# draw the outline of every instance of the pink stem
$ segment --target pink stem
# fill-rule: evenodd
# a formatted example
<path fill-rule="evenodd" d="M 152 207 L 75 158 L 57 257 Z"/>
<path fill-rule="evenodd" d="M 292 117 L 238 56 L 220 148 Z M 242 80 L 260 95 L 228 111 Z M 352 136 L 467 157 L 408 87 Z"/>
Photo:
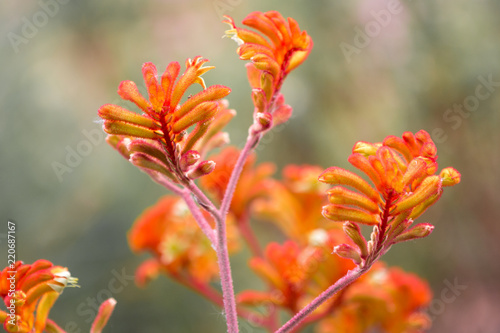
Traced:
<path fill-rule="evenodd" d="M 191 192 L 196 198 L 199 204 L 206 210 L 215 218 L 217 219 L 218 213 L 218 211 L 214 204 L 193 181 L 188 182 L 190 183 L 185 184 L 186 188 L 190 190 Z"/>
<path fill-rule="evenodd" d="M 189 209 L 199 226 L 203 232 L 208 238 L 212 244 L 216 244 L 216 237 L 214 231 L 205 218 L 201 212 L 199 208 L 191 196 L 190 192 L 187 190 L 183 190 L 180 194 L 186 203 Z"/>
<path fill-rule="evenodd" d="M 220 215 L 225 219 L 229 209 L 234 193 L 237 184 L 245 163 L 252 150 L 257 144 L 261 138 L 261 134 L 254 135 L 250 134 L 244 147 L 240 154 L 233 170 L 227 186 L 224 197 L 221 204 L 220 211 Z"/>
<path fill-rule="evenodd" d="M 161 185 L 175 194 L 182 196 L 182 189 L 177 186 L 173 183 L 166 177 L 164 175 L 154 171 L 151 171 L 147 169 L 143 169 L 141 170 L 148 174 L 151 178 L 159 184 Z"/>
<path fill-rule="evenodd" d="M 339 291 L 343 289 L 356 280 L 367 271 L 370 267 L 366 266 L 362 268 L 357 267 L 352 270 L 348 271 L 347 274 L 340 279 L 317 297 L 310 303 L 295 315 L 286 323 L 278 330 L 274 333 L 285 333 L 289 332 L 293 329 L 319 306 L 330 298 Z"/>
<path fill-rule="evenodd" d="M 231 272 L 229 256 L 227 246 L 226 226 L 225 219 L 220 214 L 216 222 L 216 228 L 217 242 L 216 247 L 217 251 L 218 263 L 220 271 L 221 282 L 226 320 L 228 329 L 228 333 L 238 333 L 239 331 L 235 297 Z"/>

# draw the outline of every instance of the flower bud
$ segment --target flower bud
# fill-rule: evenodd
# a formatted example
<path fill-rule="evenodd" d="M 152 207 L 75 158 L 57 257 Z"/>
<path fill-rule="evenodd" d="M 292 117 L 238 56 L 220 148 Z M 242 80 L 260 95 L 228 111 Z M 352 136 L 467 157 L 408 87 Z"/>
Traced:
<path fill-rule="evenodd" d="M 461 174 L 455 169 L 451 167 L 447 167 L 440 172 L 440 176 L 442 181 L 442 186 L 453 186 L 459 183 L 460 183 L 461 178 Z"/>
<path fill-rule="evenodd" d="M 367 244 L 366 239 L 362 236 L 361 231 L 358 225 L 354 223 L 350 222 L 346 222 L 343 226 L 344 233 L 358 246 L 360 252 L 361 258 L 366 258 L 368 254 Z"/>
<path fill-rule="evenodd" d="M 202 176 L 206 175 L 210 173 L 214 170 L 216 165 L 214 161 L 204 161 L 199 164 L 196 168 L 187 173 L 188 178 L 192 179 L 196 179 Z"/>
<path fill-rule="evenodd" d="M 259 88 L 256 88 L 252 89 L 252 98 L 255 108 L 255 112 L 262 112 L 266 111 L 267 103 L 267 99 L 264 90 L 263 90 Z"/>
<path fill-rule="evenodd" d="M 113 298 L 109 298 L 109 299 L 102 303 L 95 319 L 90 330 L 90 333 L 101 333 L 103 329 L 107 323 L 117 303 L 115 299 Z"/>
<path fill-rule="evenodd" d="M 393 243 L 397 243 L 401 242 L 425 237 L 431 234 L 434 228 L 434 226 L 430 224 L 426 223 L 422 223 L 417 225 L 396 237 L 393 242 Z"/>
<path fill-rule="evenodd" d="M 198 162 L 201 156 L 198 152 L 193 150 L 188 151 L 182 155 L 179 163 L 181 170 L 185 172 L 186 171 L 193 165 Z"/>
<path fill-rule="evenodd" d="M 352 153 L 358 153 L 363 155 L 367 157 L 368 156 L 375 155 L 377 151 L 377 149 L 383 146 L 379 143 L 372 143 L 361 141 L 357 141 L 359 142 L 356 142 L 352 150 Z"/>
<path fill-rule="evenodd" d="M 176 177 L 172 173 L 167 166 L 158 159 L 154 157 L 140 152 L 132 153 L 130 157 L 130 162 L 136 166 L 140 168 L 146 169 L 161 173 L 169 178 L 175 182 L 176 182 Z"/>
<path fill-rule="evenodd" d="M 350 259 L 357 265 L 361 264 L 362 261 L 359 253 L 356 249 L 349 245 L 345 244 L 341 244 L 334 247 L 333 252 L 335 253 L 339 256 L 343 258 Z"/>

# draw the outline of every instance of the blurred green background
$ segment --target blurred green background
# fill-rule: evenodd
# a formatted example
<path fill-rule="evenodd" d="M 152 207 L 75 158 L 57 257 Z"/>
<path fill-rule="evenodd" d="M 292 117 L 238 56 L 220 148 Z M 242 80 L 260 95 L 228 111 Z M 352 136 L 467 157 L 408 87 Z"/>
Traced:
<path fill-rule="evenodd" d="M 228 127 L 233 144 L 243 144 L 253 109 L 243 62 L 235 55 L 236 43 L 221 37 L 227 27 L 220 22 L 222 13 L 232 15 L 238 23 L 251 11 L 279 10 L 284 16 L 291 16 L 312 36 L 315 46 L 308 60 L 288 78 L 283 90 L 288 103 L 294 107 L 294 118 L 280 130 L 269 134 L 258 149 L 260 161 L 274 161 L 280 169 L 288 163 L 348 167 L 347 158 L 356 140 L 380 141 L 387 135 L 426 129 L 437 142 L 440 167 L 453 166 L 462 173 L 462 184 L 445 192 L 441 200 L 420 219 L 437 225 L 431 238 L 395 247 L 384 259 L 392 265 L 398 265 L 427 279 L 435 293 L 432 305 L 433 332 L 500 333 L 499 197 L 500 179 L 500 1 L 445 1 L 441 2 L 381 0 L 332 1 L 266 1 L 234 0 L 196 1 L 56 0 L 28 1 L 3 0 L 0 4 L 0 172 L 1 252 L 6 253 L 6 224 L 9 219 L 17 222 L 17 256 L 28 264 L 42 257 L 67 268 L 80 279 L 81 289 L 67 289 L 54 306 L 51 317 L 70 333 L 87 332 L 95 312 L 93 304 L 113 295 L 119 303 L 105 332 L 223 332 L 225 328 L 221 311 L 191 292 L 162 277 L 143 290 L 138 289 L 130 278 L 138 264 L 147 256 L 134 256 L 128 248 L 125 234 L 141 211 L 166 193 L 104 143 L 96 112 L 105 103 L 127 104 L 119 100 L 116 91 L 120 81 L 130 79 L 142 85 L 141 64 L 150 60 L 161 69 L 173 60 L 181 61 L 202 54 L 217 68 L 203 76 L 208 84 L 224 84 L 234 89 L 228 100 L 239 115 Z M 233 259 L 235 289 L 258 285 L 245 268 L 244 254 Z M 467 287 L 450 299 L 450 283 Z M 248 324 L 242 323 L 242 332 L 260 332 Z M 0 256 L 0 265 L 4 267 L 7 255 Z M 265 232 L 265 225 L 257 225 L 257 229 Z"/>

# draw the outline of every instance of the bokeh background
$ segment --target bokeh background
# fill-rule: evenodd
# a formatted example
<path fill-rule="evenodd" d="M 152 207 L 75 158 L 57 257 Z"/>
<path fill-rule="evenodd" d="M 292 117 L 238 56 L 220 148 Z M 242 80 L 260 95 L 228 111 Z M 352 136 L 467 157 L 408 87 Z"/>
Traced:
<path fill-rule="evenodd" d="M 73 0 L 7 1 L 0 2 L 0 222 L 0 248 L 6 254 L 6 222 L 17 221 L 17 257 L 28 263 L 43 257 L 68 268 L 80 279 L 81 289 L 66 290 L 52 311 L 51 317 L 70 333 L 87 332 L 95 312 L 93 302 L 112 296 L 119 301 L 106 332 L 224 332 L 222 311 L 164 277 L 142 290 L 136 287 L 130 277 L 144 257 L 130 253 L 125 234 L 141 211 L 166 192 L 121 158 L 105 142 L 95 113 L 103 103 L 121 103 L 116 92 L 119 82 L 128 78 L 141 84 L 141 63 L 151 61 L 162 69 L 171 61 L 202 55 L 218 68 L 204 75 L 206 83 L 231 86 L 230 105 L 238 111 L 238 117 L 228 126 L 233 144 L 243 144 L 253 111 L 244 66 L 235 53 L 236 43 L 221 37 L 227 26 L 220 23 L 222 14 L 232 15 L 238 23 L 251 11 L 279 10 L 284 16 L 294 17 L 316 42 L 308 61 L 291 75 L 283 87 L 287 102 L 294 107 L 294 118 L 279 131 L 271 132 L 258 149 L 259 161 L 274 161 L 280 169 L 288 163 L 349 167 L 346 159 L 356 140 L 380 141 L 387 135 L 426 129 L 437 143 L 440 167 L 453 166 L 462 173 L 462 183 L 445 193 L 440 201 L 421 218 L 437 225 L 432 237 L 394 248 L 384 260 L 427 278 L 434 291 L 433 332 L 500 333 L 500 267 L 499 263 L 500 245 L 500 176 L 500 2 L 493 0 L 415 1 L 405 0 L 307 1 L 193 0 L 181 1 Z M 246 269 L 244 253 L 232 260 L 237 290 L 257 284 Z M 465 286 L 450 303 L 442 300 L 449 283 Z M 7 255 L 0 255 L 0 265 L 4 267 Z M 264 234 L 266 227 L 256 223 L 257 230 Z M 377 15 L 392 8 L 390 17 Z M 247 324 L 244 332 L 259 332 Z"/>

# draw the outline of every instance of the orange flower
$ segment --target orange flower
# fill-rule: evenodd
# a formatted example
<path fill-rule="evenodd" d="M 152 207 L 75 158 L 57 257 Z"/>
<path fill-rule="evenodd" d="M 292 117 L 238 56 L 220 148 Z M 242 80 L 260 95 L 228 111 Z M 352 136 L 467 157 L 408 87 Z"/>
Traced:
<path fill-rule="evenodd" d="M 317 180 L 317 175 L 322 171 L 321 167 L 304 165 L 306 166 L 289 165 L 283 169 L 283 181 L 269 180 L 267 195 L 256 200 L 253 206 L 254 211 L 258 217 L 275 223 L 287 236 L 303 245 L 308 243 L 311 233 L 318 228 L 336 228 L 329 223 L 327 225 L 324 218 L 321 214 L 321 208 L 324 203 L 324 195 L 325 185 L 321 183 Z"/>
<path fill-rule="evenodd" d="M 373 249 L 373 258 L 378 256 L 383 247 L 385 252 L 393 244 L 429 235 L 434 228 L 431 224 L 423 223 L 410 228 L 414 219 L 420 215 L 440 198 L 444 186 L 452 186 L 460 182 L 460 174 L 454 168 L 446 168 L 439 175 L 434 175 L 437 169 L 437 161 L 436 148 L 428 133 L 422 130 L 414 135 L 406 131 L 401 138 L 390 136 L 381 143 L 357 142 L 348 161 L 366 174 L 374 186 L 352 172 L 338 167 L 332 167 L 324 171 L 319 177 L 319 181 L 337 186 L 327 191 L 330 204 L 323 207 L 323 215 L 333 221 L 348 222 L 345 226 L 349 231 L 349 236 L 359 247 L 358 251 L 364 261 Z M 359 223 L 375 226 L 371 241 L 366 243 L 358 230 L 352 224 Z M 354 252 L 338 247 L 339 255 L 358 261 Z M 357 191 L 348 190 L 345 186 L 353 188 Z"/>
<path fill-rule="evenodd" d="M 312 40 L 306 32 L 300 30 L 296 21 L 292 18 L 284 19 L 281 14 L 275 11 L 251 13 L 243 20 L 243 24 L 255 29 L 261 33 L 237 27 L 234 21 L 229 15 L 224 22 L 230 25 L 231 29 L 226 31 L 226 35 L 235 40 L 239 45 L 237 52 L 241 60 L 252 60 L 247 66 L 247 72 L 251 87 L 255 111 L 256 124 L 260 126 L 260 131 L 271 127 L 271 122 L 276 125 L 285 121 L 290 117 L 292 108 L 284 103 L 284 99 L 279 92 L 287 74 L 301 64 L 307 57 L 311 51 L 313 44 Z"/>
<path fill-rule="evenodd" d="M 429 305 L 432 295 L 428 284 L 415 275 L 405 272 L 398 268 L 387 269 L 383 264 L 377 263 L 366 275 L 359 279 L 345 290 L 342 301 L 329 316 L 320 322 L 316 331 L 317 333 L 336 332 L 343 332 L 364 333 L 378 328 L 381 332 L 394 333 L 406 332 L 411 333 L 423 332 L 430 327 L 430 320 L 422 310 Z"/>
<path fill-rule="evenodd" d="M 46 260 L 38 260 L 30 265 L 24 264 L 20 261 L 5 268 L 0 274 L 0 294 L 7 308 L 7 312 L 0 311 L 0 318 L 2 321 L 4 329 L 8 332 L 42 332 L 47 325 L 48 315 L 51 308 L 58 297 L 67 286 L 72 287 L 76 285 L 78 279 L 72 277 L 67 268 L 59 266 L 55 266 L 50 262 Z"/>
<path fill-rule="evenodd" d="M 136 282 L 141 286 L 157 276 L 160 271 L 179 277 L 188 276 L 200 282 L 207 283 L 218 276 L 217 256 L 208 239 L 199 228 L 184 202 L 181 198 L 166 195 L 153 206 L 143 212 L 135 222 L 128 235 L 130 247 L 135 252 L 148 251 L 154 254 L 154 258 L 147 261 L 136 271 Z M 228 232 L 229 237 L 228 241 L 230 249 L 235 250 L 237 246 L 234 226 L 233 228 L 230 222 Z M 209 219 L 208 212 L 204 216 Z"/>
<path fill-rule="evenodd" d="M 230 210 L 235 216 L 238 221 L 245 216 L 250 205 L 253 200 L 266 194 L 269 189 L 267 178 L 274 172 L 274 165 L 270 163 L 262 163 L 255 167 L 255 156 L 253 153 L 246 161 L 234 193 L 230 208 Z M 217 164 L 217 167 L 212 173 L 201 179 L 201 186 L 209 191 L 219 202 L 222 201 L 228 183 L 233 169 L 240 154 L 239 150 L 234 147 L 227 147 L 218 154 L 210 158 Z"/>
<path fill-rule="evenodd" d="M 216 165 L 211 161 L 202 161 L 203 147 L 210 146 L 209 139 L 221 140 L 215 136 L 235 113 L 226 109 L 227 105 L 218 101 L 230 93 L 230 89 L 221 85 L 214 85 L 207 88 L 201 76 L 214 67 L 202 67 L 208 60 L 198 57 L 186 60 L 186 71 L 179 78 L 180 64 L 172 61 L 167 67 L 159 82 L 157 78 L 157 68 L 151 63 L 146 63 L 141 67 L 149 97 L 149 101 L 141 95 L 135 83 L 131 81 L 122 81 L 117 92 L 122 98 L 133 102 L 144 112 L 140 115 L 116 105 L 106 104 L 99 109 L 99 115 L 104 121 L 103 128 L 109 135 L 106 141 L 134 164 L 151 175 L 163 174 L 173 181 L 182 183 L 211 172 Z M 181 104 L 181 99 L 188 88 L 197 82 L 203 87 L 202 91 L 195 94 Z M 187 130 L 196 125 L 189 134 Z"/>
<path fill-rule="evenodd" d="M 250 305 L 260 305 L 271 302 L 289 310 L 294 313 L 313 299 L 355 266 L 350 261 L 331 255 L 332 245 L 347 239 L 339 230 L 331 230 L 317 229 L 312 234 L 310 244 L 302 245 L 290 240 L 281 245 L 271 242 L 266 248 L 264 258 L 255 257 L 250 260 L 249 264 L 252 269 L 271 286 L 271 290 L 267 292 L 261 292 L 250 290 L 244 291 L 238 295 L 238 300 L 241 304 Z M 334 302 L 334 296 L 327 304 Z"/>

